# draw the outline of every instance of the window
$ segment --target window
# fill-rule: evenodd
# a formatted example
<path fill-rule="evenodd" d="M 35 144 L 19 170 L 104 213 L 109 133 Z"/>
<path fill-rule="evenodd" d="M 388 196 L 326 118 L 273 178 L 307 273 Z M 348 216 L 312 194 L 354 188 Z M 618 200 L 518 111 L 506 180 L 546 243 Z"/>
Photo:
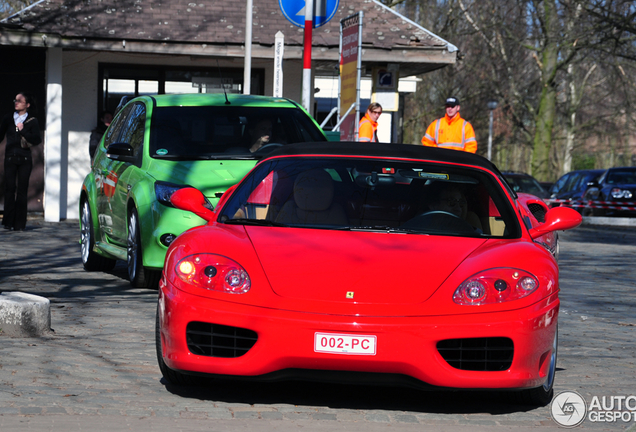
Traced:
<path fill-rule="evenodd" d="M 114 113 L 122 97 L 135 97 L 141 95 L 193 93 L 217 93 L 225 91 L 229 93 L 243 93 L 243 69 L 233 68 L 190 68 L 155 65 L 109 64 L 99 64 L 99 83 L 101 88 L 98 99 L 98 112 L 105 110 Z M 252 69 L 251 93 L 264 95 L 264 69 Z"/>
<path fill-rule="evenodd" d="M 104 140 L 104 147 L 107 148 L 112 143 L 119 142 L 119 138 L 121 131 L 132 108 L 132 106 L 128 106 L 118 114 L 114 120 L 112 125 L 107 130 L 106 136 Z"/>
<path fill-rule="evenodd" d="M 139 164 L 141 163 L 142 151 L 145 129 L 146 112 L 144 104 L 140 103 L 135 103 L 128 111 L 128 115 L 126 119 L 123 123 L 123 126 L 119 141 L 127 143 L 133 147 Z"/>
<path fill-rule="evenodd" d="M 324 141 L 324 137 L 316 126 L 304 112 L 297 108 L 248 107 L 220 105 L 222 106 L 192 106 L 156 107 L 153 112 L 149 151 L 152 158 L 160 158 L 186 160 L 207 159 L 213 157 L 225 159 L 236 157 L 251 157 L 250 149 L 258 137 L 259 127 L 266 123 L 269 137 L 269 144 L 273 147 L 292 143 Z"/>

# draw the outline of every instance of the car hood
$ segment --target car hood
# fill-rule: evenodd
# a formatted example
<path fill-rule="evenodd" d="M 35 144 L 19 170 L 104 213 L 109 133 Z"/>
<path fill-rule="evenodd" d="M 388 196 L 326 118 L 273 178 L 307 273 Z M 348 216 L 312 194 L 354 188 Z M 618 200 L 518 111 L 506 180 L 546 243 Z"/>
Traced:
<path fill-rule="evenodd" d="M 476 249 L 484 243 L 485 239 L 376 232 L 358 232 L 292 228 L 267 230 L 250 227 L 245 227 L 273 290 L 278 295 L 288 299 L 366 304 L 406 304 L 421 303 L 430 297 L 459 265 Z"/>
<path fill-rule="evenodd" d="M 214 202 L 219 198 L 215 194 L 219 192 L 223 192 L 231 186 L 239 182 L 254 166 L 258 162 L 255 160 L 211 160 L 179 161 L 153 160 L 152 167 L 148 170 L 153 176 L 157 180 L 195 187 L 201 191 L 207 198 Z"/>

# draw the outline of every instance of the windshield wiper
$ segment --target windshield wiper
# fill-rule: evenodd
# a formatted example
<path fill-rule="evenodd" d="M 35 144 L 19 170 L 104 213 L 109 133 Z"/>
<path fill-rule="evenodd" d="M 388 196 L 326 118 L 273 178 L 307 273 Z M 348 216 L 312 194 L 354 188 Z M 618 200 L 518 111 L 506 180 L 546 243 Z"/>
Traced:
<path fill-rule="evenodd" d="M 384 225 L 376 225 L 372 226 L 355 226 L 343 227 L 342 230 L 359 231 L 368 231 L 381 232 L 396 233 L 419 234 L 423 234 L 423 232 L 419 230 L 407 229 L 406 228 L 392 227 Z"/>
<path fill-rule="evenodd" d="M 246 225 L 255 226 L 271 226 L 282 227 L 287 226 L 286 224 L 278 223 L 270 220 L 260 219 L 236 218 L 234 219 L 229 219 L 223 222 L 226 224 Z"/>

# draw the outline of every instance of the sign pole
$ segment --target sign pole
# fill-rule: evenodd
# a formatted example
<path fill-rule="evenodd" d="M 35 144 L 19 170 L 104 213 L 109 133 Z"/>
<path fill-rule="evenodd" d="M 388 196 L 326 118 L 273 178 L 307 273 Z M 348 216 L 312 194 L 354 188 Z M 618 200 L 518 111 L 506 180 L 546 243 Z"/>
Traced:
<path fill-rule="evenodd" d="M 244 73 L 243 88 L 243 94 L 249 95 L 251 91 L 251 59 L 252 37 L 252 28 L 253 0 L 247 0 L 246 9 L 246 18 L 245 41 Z"/>
<path fill-rule="evenodd" d="M 311 63 L 312 37 L 313 24 L 314 18 L 313 19 L 314 0 L 306 0 L 305 7 L 304 43 L 303 72 L 302 95 L 302 104 L 306 111 L 311 114 L 310 106 L 311 102 L 311 90 L 312 86 Z"/>
<path fill-rule="evenodd" d="M 278 31 L 275 36 L 275 45 L 274 68 L 273 97 L 283 97 L 283 71 L 282 64 L 284 52 L 284 34 L 280 31 Z"/>

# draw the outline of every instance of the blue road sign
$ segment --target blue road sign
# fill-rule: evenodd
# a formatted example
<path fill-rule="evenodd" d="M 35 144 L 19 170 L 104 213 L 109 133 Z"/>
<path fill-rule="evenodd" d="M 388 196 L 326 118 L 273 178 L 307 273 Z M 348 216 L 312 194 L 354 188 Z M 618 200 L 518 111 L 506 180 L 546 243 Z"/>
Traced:
<path fill-rule="evenodd" d="M 305 25 L 305 0 L 279 0 L 280 9 L 285 17 L 293 24 L 304 29 Z M 320 27 L 328 22 L 334 15 L 337 10 L 339 4 L 339 0 L 314 0 L 314 28 Z"/>

